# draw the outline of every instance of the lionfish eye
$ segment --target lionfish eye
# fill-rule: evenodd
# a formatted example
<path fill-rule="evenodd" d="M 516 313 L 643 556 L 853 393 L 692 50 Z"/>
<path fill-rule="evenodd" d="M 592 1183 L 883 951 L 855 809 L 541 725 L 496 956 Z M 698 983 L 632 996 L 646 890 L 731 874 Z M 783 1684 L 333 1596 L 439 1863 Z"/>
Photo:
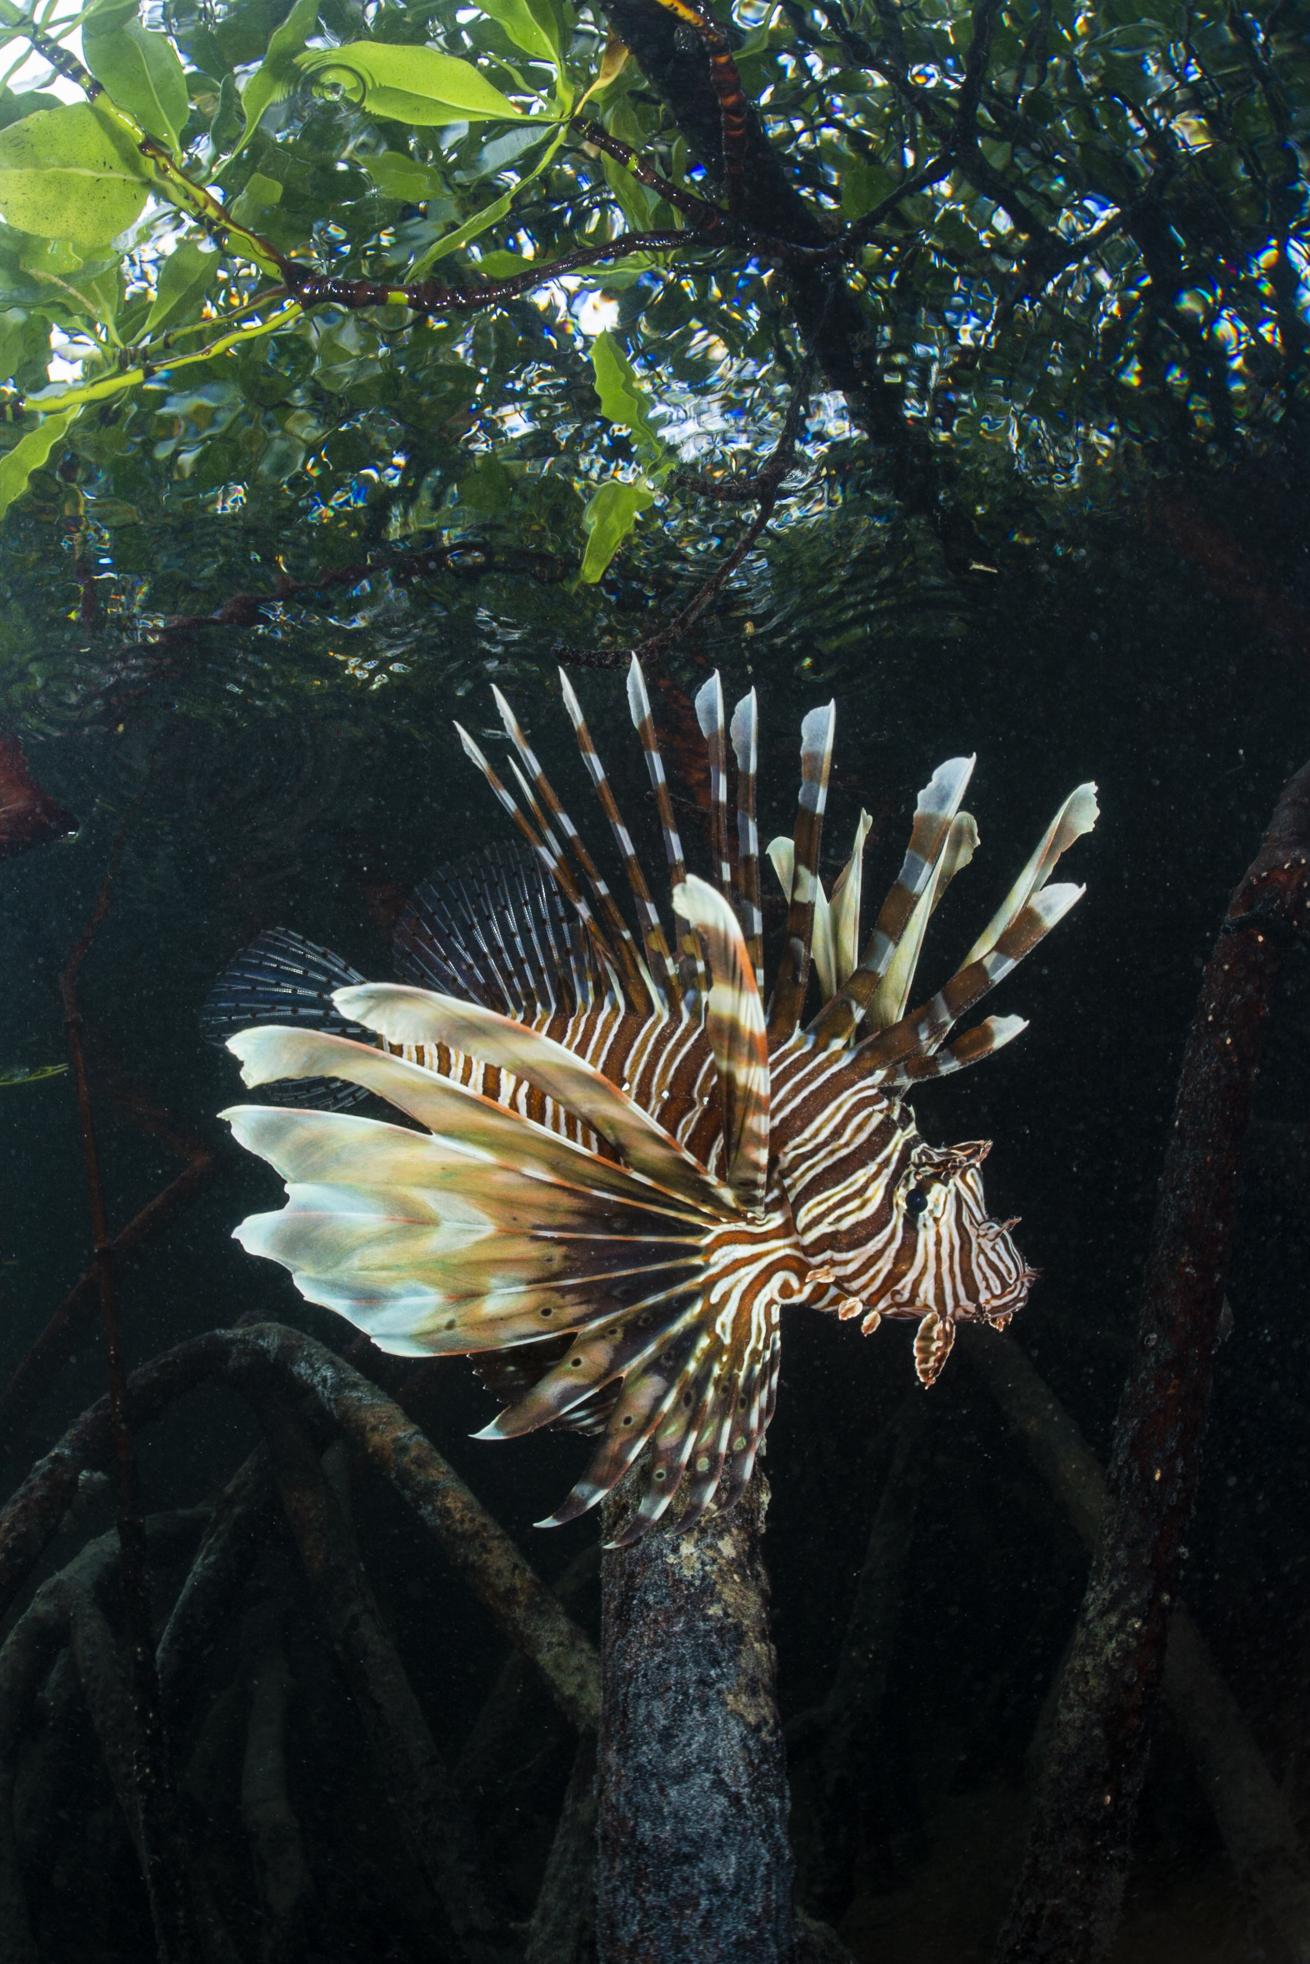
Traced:
<path fill-rule="evenodd" d="M 922 1215 L 928 1206 L 928 1195 L 923 1187 L 914 1187 L 907 1194 L 905 1204 L 905 1210 L 908 1215 L 915 1217 Z"/>

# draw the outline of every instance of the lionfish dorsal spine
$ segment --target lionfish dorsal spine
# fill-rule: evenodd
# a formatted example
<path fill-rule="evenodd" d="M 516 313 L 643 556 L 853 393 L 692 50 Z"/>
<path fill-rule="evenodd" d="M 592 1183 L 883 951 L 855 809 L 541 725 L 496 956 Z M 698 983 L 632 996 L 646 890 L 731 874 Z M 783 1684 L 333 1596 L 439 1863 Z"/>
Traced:
<path fill-rule="evenodd" d="M 972 757 L 952 759 L 937 768 L 917 799 L 910 840 L 899 872 L 885 898 L 856 968 L 817 1017 L 812 1027 L 819 1042 L 850 1042 L 869 1011 L 919 899 L 930 886 L 976 761 Z"/>
<path fill-rule="evenodd" d="M 813 935 L 813 960 L 822 1000 L 829 1000 L 857 965 L 863 884 L 863 858 L 872 823 L 869 812 L 860 812 L 851 853 L 835 880 L 830 897 L 824 894 L 821 882 L 818 890 Z M 785 886 L 790 894 L 790 853 L 786 860 Z"/>
<path fill-rule="evenodd" d="M 639 660 L 633 656 L 628 672 L 627 689 L 630 714 L 640 740 L 664 841 L 671 889 L 679 886 L 686 875 L 686 864 L 681 837 L 674 814 L 646 680 Z M 703 995 L 705 984 L 704 969 L 695 932 L 689 925 L 678 937 L 680 966 L 684 990 L 695 1000 Z"/>
<path fill-rule="evenodd" d="M 994 915 L 963 959 L 961 966 L 966 967 L 996 944 L 1001 935 L 1025 904 L 1045 885 L 1061 856 L 1078 839 L 1094 829 L 1099 814 L 1095 784 L 1085 783 L 1075 788 L 1059 809 L 1020 875 Z"/>
<path fill-rule="evenodd" d="M 764 992 L 763 923 L 757 805 L 758 741 L 758 704 L 754 688 L 735 705 L 730 726 L 730 737 L 736 766 L 737 894 L 745 937 L 758 991 Z"/>
<path fill-rule="evenodd" d="M 665 1006 L 677 1006 L 679 995 L 678 979 L 670 945 L 631 834 L 624 820 L 575 691 L 564 669 L 558 670 L 563 699 L 585 765 L 624 866 L 635 909 L 648 967 L 664 998 Z"/>
<path fill-rule="evenodd" d="M 565 841 L 565 848 L 591 892 L 599 920 L 603 923 L 621 970 L 626 1001 L 637 1014 L 648 1014 L 660 1004 L 649 972 L 638 950 L 634 937 L 616 903 L 609 886 L 528 741 L 513 710 L 497 686 L 491 691 L 503 724 L 536 801 Z"/>
<path fill-rule="evenodd" d="M 906 1056 L 899 1066 L 887 1066 L 880 1073 L 880 1082 L 890 1090 L 953 1074 L 972 1065 L 993 1054 L 1022 1033 L 1028 1026 L 1027 1019 L 1017 1015 L 996 1016 L 992 1014 L 941 1048 L 916 1051 Z"/>
<path fill-rule="evenodd" d="M 770 1088 L 769 1050 L 763 1011 L 746 942 L 729 901 L 706 882 L 691 874 L 674 892 L 674 907 L 698 930 L 706 946 L 711 981 L 705 1008 L 706 1037 L 714 1057 L 721 1098 L 726 1181 L 746 1210 L 756 1214 L 763 1207 L 768 1180 Z"/>
<path fill-rule="evenodd" d="M 1018 965 L 1080 899 L 1086 889 L 1068 883 L 1045 886 L 1024 904 L 987 951 L 956 971 L 947 983 L 925 1004 L 882 1031 L 858 1044 L 855 1052 L 866 1069 L 880 1074 L 915 1054 L 936 1050 L 954 1025 Z"/>
<path fill-rule="evenodd" d="M 728 830 L 727 785 L 727 737 L 723 691 L 719 673 L 715 671 L 696 694 L 694 706 L 700 730 L 705 739 L 709 772 L 710 824 L 710 856 L 715 883 L 725 900 L 731 899 L 733 889 Z"/>
<path fill-rule="evenodd" d="M 459 723 L 453 726 L 464 751 L 480 772 L 497 799 L 564 898 L 575 912 L 590 943 L 611 998 L 617 1008 L 626 1001 L 622 980 L 608 945 L 597 924 L 593 910 L 573 880 L 557 846 L 537 831 L 474 739 Z"/>
<path fill-rule="evenodd" d="M 784 945 L 768 1017 L 770 1040 L 783 1040 L 798 1027 L 808 987 L 823 828 L 835 733 L 835 703 L 808 712 L 801 725 L 801 777 L 791 854 L 790 897 Z"/>
<path fill-rule="evenodd" d="M 895 1024 L 906 1011 L 929 923 L 954 875 L 971 860 L 978 841 L 977 825 L 971 814 L 960 809 L 950 819 L 925 883 L 896 939 L 884 973 L 865 1012 L 862 1027 L 874 1031 Z"/>

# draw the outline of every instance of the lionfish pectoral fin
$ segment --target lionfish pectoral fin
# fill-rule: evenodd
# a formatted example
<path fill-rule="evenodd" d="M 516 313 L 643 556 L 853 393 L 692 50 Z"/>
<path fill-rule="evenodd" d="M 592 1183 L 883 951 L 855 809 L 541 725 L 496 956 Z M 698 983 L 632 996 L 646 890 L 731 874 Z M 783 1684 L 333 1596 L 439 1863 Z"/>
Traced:
<path fill-rule="evenodd" d="M 711 981 L 705 1007 L 706 1033 L 715 1061 L 722 1098 L 725 1176 L 736 1198 L 751 1212 L 762 1208 L 767 1183 L 770 1137 L 770 1068 L 764 1015 L 748 945 L 729 902 L 707 883 L 692 874 L 674 890 L 674 909 L 696 929 L 706 948 Z"/>
<path fill-rule="evenodd" d="M 344 1035 L 361 1036 L 361 1028 L 341 1015 L 333 1000 L 335 990 L 363 981 L 363 977 L 338 955 L 288 929 L 272 928 L 261 933 L 231 961 L 211 986 L 201 1010 L 201 1030 L 206 1042 L 225 1047 L 233 1035 L 256 1023 L 292 1024 Z M 280 1104 L 342 1110 L 362 1101 L 366 1090 L 320 1078 L 271 1084 L 269 1095 Z"/>
<path fill-rule="evenodd" d="M 730 1191 L 706 1177 L 698 1196 L 693 1178 L 696 1163 L 687 1155 L 682 1192 L 673 1192 L 640 1174 L 461 1084 L 368 1045 L 312 1031 L 261 1027 L 234 1035 L 227 1046 L 242 1060 L 244 1082 L 253 1088 L 274 1079 L 328 1076 L 372 1091 L 432 1133 L 445 1151 L 466 1162 L 469 1192 L 478 1190 L 478 1167 L 487 1161 L 524 1175 L 569 1181 L 588 1192 L 602 1192 L 696 1226 L 736 1209 Z"/>
<path fill-rule="evenodd" d="M 385 1348 L 409 1354 L 468 1354 L 514 1346 L 545 1349 L 544 1374 L 526 1395 L 536 1406 L 492 1429 L 500 1437 L 562 1415 L 656 1341 L 702 1280 L 704 1241 L 719 1223 L 641 1177 L 489 1101 L 466 1095 L 462 1104 L 423 1105 L 421 1115 L 446 1121 L 432 1133 L 339 1114 L 242 1105 L 225 1114 L 239 1142 L 268 1161 L 287 1183 L 287 1205 L 279 1212 L 252 1216 L 235 1231 L 247 1249 L 289 1268 L 302 1295 L 341 1314 Z M 543 1390 L 562 1337 L 578 1360 Z M 412 1106 L 418 1104 L 402 1074 L 400 1091 Z"/>
<path fill-rule="evenodd" d="M 678 1302 L 667 1305 L 658 1329 L 635 1318 L 606 1369 L 623 1367 L 622 1390 L 607 1418 L 601 1443 L 581 1481 L 545 1525 L 556 1525 L 592 1508 L 631 1473 L 632 1509 L 627 1523 L 611 1545 L 626 1545 L 638 1539 L 676 1505 L 680 1527 L 690 1524 L 711 1502 L 726 1510 L 748 1481 L 772 1414 L 776 1392 L 780 1312 L 804 1291 L 810 1271 L 787 1223 L 779 1217 L 747 1226 L 728 1225 L 705 1238 L 697 1274 Z"/>
<path fill-rule="evenodd" d="M 531 1083 L 588 1124 L 645 1177 L 716 1215 L 737 1212 L 738 1204 L 730 1187 L 713 1178 L 652 1116 L 595 1067 L 560 1043 L 492 1010 L 452 997 L 399 985 L 367 984 L 341 992 L 340 1009 L 394 1043 L 441 1044 L 463 1051 Z"/>

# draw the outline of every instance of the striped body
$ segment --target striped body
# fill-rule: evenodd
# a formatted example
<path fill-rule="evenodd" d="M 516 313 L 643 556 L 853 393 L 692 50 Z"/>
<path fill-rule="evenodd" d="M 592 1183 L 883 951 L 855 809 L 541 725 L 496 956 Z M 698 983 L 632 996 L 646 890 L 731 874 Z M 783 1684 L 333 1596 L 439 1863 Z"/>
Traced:
<path fill-rule="evenodd" d="M 288 1206 L 242 1224 L 243 1245 L 287 1265 L 304 1295 L 345 1315 L 385 1348 L 415 1354 L 482 1353 L 515 1395 L 482 1436 L 505 1437 L 557 1422 L 599 1435 L 591 1464 L 553 1521 L 581 1513 L 634 1469 L 641 1490 L 631 1533 L 729 1501 L 748 1478 L 774 1406 L 782 1310 L 800 1304 L 875 1328 L 885 1319 L 915 1319 L 915 1368 L 926 1385 L 941 1371 L 960 1320 L 1003 1324 L 1025 1301 L 1032 1277 L 1004 1224 L 987 1218 L 980 1170 L 985 1141 L 938 1149 L 921 1140 L 906 1098 L 916 1082 L 966 1067 L 1019 1033 L 1019 1019 L 991 1017 L 957 1037 L 955 1023 L 1045 935 L 1082 890 L 1047 884 L 1058 857 L 1096 818 L 1091 786 L 1074 792 L 964 962 L 937 993 L 915 1003 L 912 985 L 928 922 L 948 883 L 973 855 L 978 828 L 960 807 L 972 759 L 943 765 L 921 795 L 901 873 L 862 939 L 863 815 L 850 858 L 827 893 L 819 862 L 836 718 L 831 706 L 805 717 L 796 826 L 767 849 L 788 903 L 782 952 L 766 1009 L 753 693 L 727 719 L 717 676 L 696 698 L 709 764 L 708 882 L 688 872 L 644 677 L 634 662 L 628 692 L 665 846 L 672 916 L 661 909 L 567 679 L 563 698 L 629 888 L 625 911 L 504 699 L 496 696 L 508 742 L 503 773 L 462 730 L 461 740 L 524 844 L 422 889 L 396 931 L 401 984 L 364 984 L 331 956 L 278 931 L 234 967 L 221 1008 L 262 1012 L 229 1040 L 249 1084 L 305 1082 L 319 1109 L 240 1106 L 228 1115 L 238 1136 L 287 1179 Z M 365 1092 L 384 1097 L 409 1124 L 383 1124 L 339 1109 Z"/>

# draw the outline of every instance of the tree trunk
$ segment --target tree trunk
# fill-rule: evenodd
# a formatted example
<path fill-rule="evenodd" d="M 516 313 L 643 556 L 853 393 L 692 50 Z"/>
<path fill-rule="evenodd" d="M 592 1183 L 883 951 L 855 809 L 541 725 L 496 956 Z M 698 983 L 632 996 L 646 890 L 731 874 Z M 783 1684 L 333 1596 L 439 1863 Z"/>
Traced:
<path fill-rule="evenodd" d="M 1118 1926 L 1134 1828 L 1164 1671 L 1167 1636 L 1199 1475 L 1229 1254 L 1236 1221 L 1240 1167 L 1263 1031 L 1284 948 L 1310 918 L 1310 763 L 1285 788 L 1260 851 L 1234 895 L 1207 966 L 1184 1055 L 1144 1282 L 1136 1353 L 1116 1423 L 1102 1532 L 1064 1674 L 1036 1790 L 1030 1843 L 997 1953 L 998 1964 L 1099 1964 Z"/>
<path fill-rule="evenodd" d="M 711 1512 L 686 1533 L 653 1531 L 634 1547 L 606 1551 L 603 1562 L 602 1707 L 599 1772 L 598 1953 L 602 1964 L 785 1964 L 793 1952 L 792 1859 L 787 1833 L 788 1799 L 784 1749 L 775 1696 L 775 1662 L 761 1544 L 768 1489 L 759 1474 L 726 1518 Z M 628 1516 L 622 1497 L 606 1505 L 607 1535 L 616 1534 Z"/>

